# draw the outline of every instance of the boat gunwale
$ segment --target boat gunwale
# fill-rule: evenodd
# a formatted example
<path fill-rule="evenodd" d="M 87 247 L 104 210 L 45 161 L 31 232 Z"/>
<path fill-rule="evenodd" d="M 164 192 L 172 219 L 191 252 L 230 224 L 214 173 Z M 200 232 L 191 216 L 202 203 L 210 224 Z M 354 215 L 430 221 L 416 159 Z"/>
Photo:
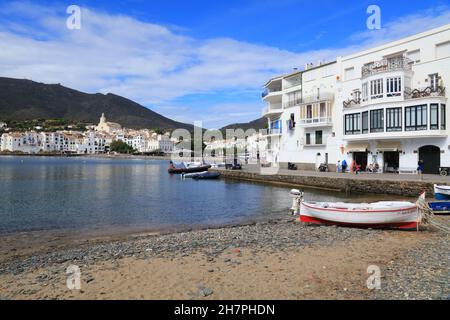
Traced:
<path fill-rule="evenodd" d="M 414 209 L 418 209 L 417 205 L 412 206 L 403 208 L 401 209 L 393 209 L 373 210 L 351 210 L 347 209 L 331 208 L 323 208 L 317 207 L 307 204 L 307 202 L 302 202 L 302 205 L 306 206 L 308 208 L 317 210 L 330 211 L 334 211 L 350 213 L 370 213 L 385 212 L 389 213 L 390 212 L 397 212 L 410 210 Z"/>

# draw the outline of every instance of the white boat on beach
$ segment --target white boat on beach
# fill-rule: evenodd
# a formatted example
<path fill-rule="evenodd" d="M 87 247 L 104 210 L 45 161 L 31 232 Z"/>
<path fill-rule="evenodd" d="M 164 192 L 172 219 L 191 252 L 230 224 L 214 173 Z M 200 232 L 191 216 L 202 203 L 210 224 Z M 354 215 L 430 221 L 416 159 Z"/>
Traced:
<path fill-rule="evenodd" d="M 299 209 L 300 221 L 309 223 L 322 224 L 331 224 L 348 226 L 378 228 L 387 228 L 416 229 L 421 221 L 421 215 L 417 204 L 411 202 L 401 201 L 383 201 L 371 203 L 355 203 L 333 202 L 310 202 L 302 200 L 303 194 L 290 192 L 294 197 L 297 196 L 300 204 Z"/>
<path fill-rule="evenodd" d="M 420 218 L 419 210 L 416 204 L 410 202 L 396 201 L 382 201 L 368 204 L 364 203 L 359 204 L 353 203 L 345 203 L 337 202 L 333 203 L 321 202 L 302 202 L 300 210 L 300 219 L 302 222 L 346 225 L 353 226 L 380 227 L 391 227 L 407 229 L 417 228 Z"/>

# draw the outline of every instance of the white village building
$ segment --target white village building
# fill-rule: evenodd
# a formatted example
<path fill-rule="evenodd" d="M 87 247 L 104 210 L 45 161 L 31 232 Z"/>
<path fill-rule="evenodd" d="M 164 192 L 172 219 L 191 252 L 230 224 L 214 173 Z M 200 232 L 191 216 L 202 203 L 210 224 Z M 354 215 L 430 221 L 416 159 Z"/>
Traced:
<path fill-rule="evenodd" d="M 355 162 L 364 168 L 372 163 L 377 163 L 381 171 L 410 172 L 416 170 L 419 159 L 425 161 L 425 173 L 437 173 L 440 166 L 450 166 L 449 114 L 446 110 L 447 106 L 446 88 L 450 83 L 450 24 L 378 47 L 342 57 L 337 57 L 336 62 L 320 63 L 315 67 L 310 64 L 303 70 L 271 79 L 266 85 L 262 100 L 268 103 L 262 114 L 268 119 L 269 130 L 266 136 L 268 140 L 267 161 L 274 166 L 287 167 L 288 162 L 296 163 L 299 169 L 314 170 L 322 163 L 327 163 L 333 171 L 339 161 Z"/>

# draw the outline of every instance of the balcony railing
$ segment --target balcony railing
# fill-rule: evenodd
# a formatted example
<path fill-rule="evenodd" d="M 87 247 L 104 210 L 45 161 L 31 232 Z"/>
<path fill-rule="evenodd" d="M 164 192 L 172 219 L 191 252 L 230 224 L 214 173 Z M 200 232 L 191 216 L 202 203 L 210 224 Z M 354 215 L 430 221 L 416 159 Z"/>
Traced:
<path fill-rule="evenodd" d="M 425 97 L 445 97 L 445 87 L 439 86 L 433 88 L 432 87 L 420 88 L 412 90 L 409 88 L 405 88 L 405 92 L 404 93 L 405 99 L 415 99 Z"/>
<path fill-rule="evenodd" d="M 280 128 L 274 128 L 272 129 L 268 129 L 267 131 L 267 135 L 281 135 L 282 133 L 282 129 Z"/>
<path fill-rule="evenodd" d="M 262 114 L 263 116 L 269 113 L 273 112 L 277 113 L 281 113 L 283 111 L 282 104 L 280 103 L 278 104 L 271 104 L 265 108 L 263 109 Z"/>
<path fill-rule="evenodd" d="M 331 117 L 316 117 L 318 118 L 314 118 L 300 119 L 299 121 L 300 125 L 320 124 L 330 124 L 332 120 Z"/>
<path fill-rule="evenodd" d="M 349 108 L 356 107 L 360 106 L 361 102 L 361 100 L 360 98 L 356 98 L 354 99 L 349 99 L 343 102 L 343 107 L 345 108 Z"/>
<path fill-rule="evenodd" d="M 314 103 L 322 101 L 329 101 L 334 99 L 334 94 L 330 92 L 325 92 L 315 95 L 311 95 L 297 99 L 284 103 L 284 107 L 286 108 L 307 104 Z"/>
<path fill-rule="evenodd" d="M 368 77 L 376 74 L 395 71 L 411 71 L 411 66 L 412 60 L 405 57 L 397 57 L 395 58 L 389 58 L 380 60 L 366 65 L 362 67 L 362 78 Z"/>
<path fill-rule="evenodd" d="M 280 87 L 272 88 L 266 88 L 266 90 L 264 90 L 262 94 L 262 98 L 263 98 L 270 94 L 270 93 L 274 93 L 282 91 L 281 85 Z"/>

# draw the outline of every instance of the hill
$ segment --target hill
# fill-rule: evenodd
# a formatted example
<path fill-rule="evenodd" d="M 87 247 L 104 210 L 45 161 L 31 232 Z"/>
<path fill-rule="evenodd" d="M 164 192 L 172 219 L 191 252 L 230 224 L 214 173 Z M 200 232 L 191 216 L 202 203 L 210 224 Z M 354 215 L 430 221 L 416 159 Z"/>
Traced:
<path fill-rule="evenodd" d="M 192 125 L 178 122 L 165 117 L 131 100 L 111 93 L 105 94 L 98 93 L 94 94 L 85 93 L 68 88 L 58 84 L 48 84 L 40 83 L 29 80 L 6 78 L 0 77 L 0 120 L 21 121 L 39 119 L 62 119 L 80 122 L 97 124 L 102 113 L 107 116 L 108 121 L 116 122 L 125 127 L 139 129 L 143 128 L 168 130 L 180 128 L 194 130 Z"/>
<path fill-rule="evenodd" d="M 245 131 L 249 129 L 256 129 L 254 130 L 258 131 L 261 129 L 267 128 L 267 119 L 263 117 L 258 119 L 257 119 L 247 123 L 237 123 L 228 125 L 220 129 L 220 131 L 224 134 L 225 134 L 227 129 L 235 129 L 240 128 L 244 130 Z"/>

